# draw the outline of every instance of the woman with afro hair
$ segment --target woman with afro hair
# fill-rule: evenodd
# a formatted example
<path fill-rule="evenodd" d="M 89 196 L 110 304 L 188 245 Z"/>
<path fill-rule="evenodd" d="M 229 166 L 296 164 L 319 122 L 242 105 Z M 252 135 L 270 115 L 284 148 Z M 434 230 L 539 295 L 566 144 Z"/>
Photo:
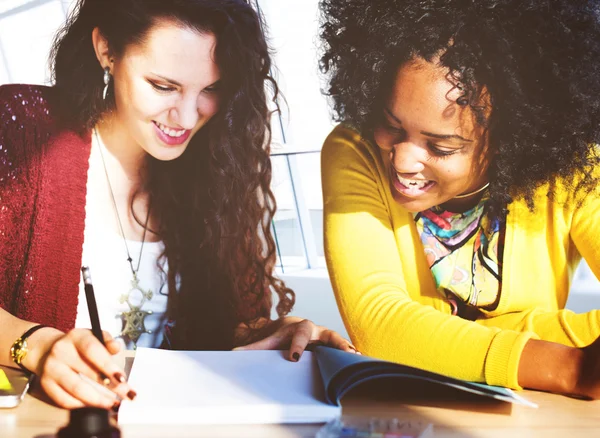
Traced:
<path fill-rule="evenodd" d="M 577 314 L 565 309 L 573 272 L 583 257 L 600 277 L 600 192 L 597 187 L 600 134 L 600 6 L 592 0 L 321 0 L 322 71 L 329 77 L 328 90 L 339 125 L 326 140 L 322 153 L 326 259 L 340 311 L 353 342 L 362 353 L 463 379 L 514 388 L 528 388 L 592 398 L 600 398 L 600 311 Z"/>

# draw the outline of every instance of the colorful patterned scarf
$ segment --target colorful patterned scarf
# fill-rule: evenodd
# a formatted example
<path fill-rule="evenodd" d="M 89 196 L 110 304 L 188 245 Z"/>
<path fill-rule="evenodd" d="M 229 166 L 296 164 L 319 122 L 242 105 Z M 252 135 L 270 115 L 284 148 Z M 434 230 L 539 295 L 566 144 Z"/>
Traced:
<path fill-rule="evenodd" d="M 452 213 L 437 207 L 416 214 L 415 221 L 424 249 L 426 257 L 438 290 L 446 297 L 453 307 L 453 314 L 458 314 L 462 304 L 478 308 L 496 308 L 501 286 L 501 261 L 503 242 L 503 228 L 498 220 L 490 221 L 485 213 L 487 197 L 484 197 L 478 205 L 463 213 Z"/>

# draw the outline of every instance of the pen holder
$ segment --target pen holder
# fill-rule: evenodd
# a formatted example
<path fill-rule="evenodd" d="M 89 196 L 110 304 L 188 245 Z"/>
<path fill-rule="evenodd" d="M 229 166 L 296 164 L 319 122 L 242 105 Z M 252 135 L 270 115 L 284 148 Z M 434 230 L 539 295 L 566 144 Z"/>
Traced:
<path fill-rule="evenodd" d="M 70 420 L 68 425 L 58 431 L 57 438 L 114 438 L 120 438 L 121 434 L 119 428 L 110 423 L 109 411 L 99 408 L 85 407 L 76 409 L 70 410 Z"/>

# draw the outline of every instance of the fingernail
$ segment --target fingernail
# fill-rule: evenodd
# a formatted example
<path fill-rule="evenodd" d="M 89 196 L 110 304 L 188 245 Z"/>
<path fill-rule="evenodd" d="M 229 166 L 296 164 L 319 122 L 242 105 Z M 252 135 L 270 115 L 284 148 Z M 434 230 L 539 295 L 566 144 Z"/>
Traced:
<path fill-rule="evenodd" d="M 115 372 L 113 375 L 114 379 L 119 382 L 121 383 L 125 383 L 126 381 L 126 379 L 124 375 L 120 372 Z"/>
<path fill-rule="evenodd" d="M 135 391 L 131 390 L 127 393 L 127 397 L 131 400 L 133 401 L 136 398 L 137 394 Z"/>
<path fill-rule="evenodd" d="M 292 358 L 296 361 L 298 361 L 300 358 L 300 354 L 298 352 L 294 352 L 292 355 Z"/>
<path fill-rule="evenodd" d="M 117 413 L 120 406 L 120 402 L 118 401 L 116 401 L 113 405 L 111 409 L 113 412 Z"/>

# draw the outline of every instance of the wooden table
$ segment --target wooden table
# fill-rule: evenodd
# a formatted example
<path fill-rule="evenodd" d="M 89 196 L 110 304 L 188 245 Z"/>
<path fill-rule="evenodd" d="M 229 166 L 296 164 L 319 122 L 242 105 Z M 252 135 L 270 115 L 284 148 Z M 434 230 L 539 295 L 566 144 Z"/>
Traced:
<path fill-rule="evenodd" d="M 540 392 L 522 391 L 523 396 L 539 405 L 538 409 L 495 401 L 436 387 L 425 387 L 421 384 L 412 387 L 405 382 L 395 386 L 388 383 L 384 385 L 377 383 L 351 391 L 342 401 L 344 415 L 391 417 L 407 420 L 430 422 L 434 424 L 435 437 L 547 437 L 600 437 L 600 401 L 584 401 Z M 19 408 L 7 410 L 0 409 L 0 438 L 49 438 L 68 422 L 68 411 L 57 408 L 38 398 L 34 390 L 32 395 L 28 394 Z M 123 438 L 210 437 L 282 437 L 314 437 L 320 425 L 297 425 L 291 426 L 265 425 L 261 426 L 226 426 L 167 428 L 153 427 L 122 427 Z"/>

